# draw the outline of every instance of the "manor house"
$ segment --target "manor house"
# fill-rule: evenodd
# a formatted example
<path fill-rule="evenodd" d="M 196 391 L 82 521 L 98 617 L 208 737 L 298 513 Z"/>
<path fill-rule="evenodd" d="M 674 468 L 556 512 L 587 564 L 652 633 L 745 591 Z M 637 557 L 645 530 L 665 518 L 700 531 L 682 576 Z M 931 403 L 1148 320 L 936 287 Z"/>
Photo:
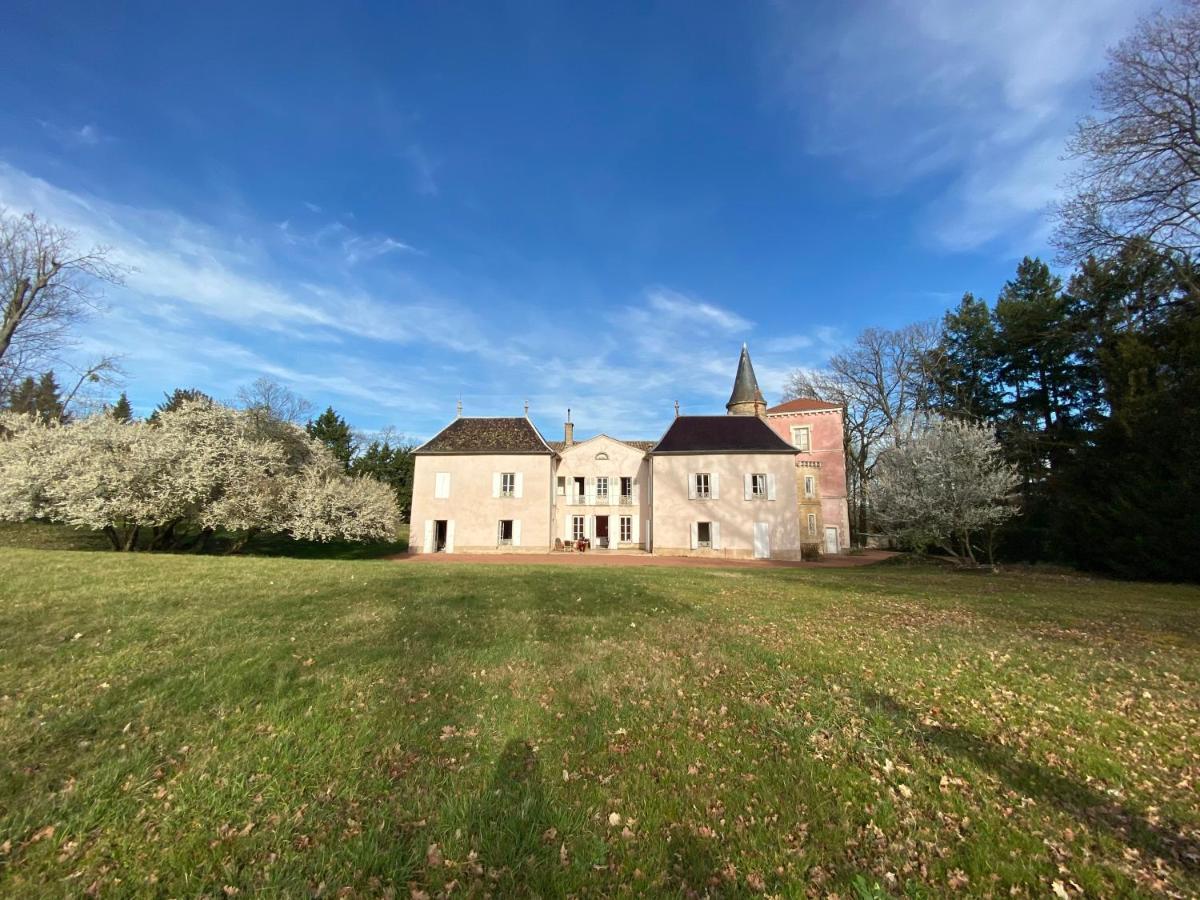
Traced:
<path fill-rule="evenodd" d="M 849 533 L 841 406 L 814 399 L 796 399 L 768 408 L 758 385 L 747 348 L 743 346 L 725 415 L 678 415 L 658 440 L 622 440 L 602 434 L 576 441 L 569 411 L 562 440 L 546 441 L 527 416 L 458 417 L 416 450 L 410 544 L 414 553 L 542 552 L 586 546 L 590 551 L 792 560 L 847 549 Z"/>

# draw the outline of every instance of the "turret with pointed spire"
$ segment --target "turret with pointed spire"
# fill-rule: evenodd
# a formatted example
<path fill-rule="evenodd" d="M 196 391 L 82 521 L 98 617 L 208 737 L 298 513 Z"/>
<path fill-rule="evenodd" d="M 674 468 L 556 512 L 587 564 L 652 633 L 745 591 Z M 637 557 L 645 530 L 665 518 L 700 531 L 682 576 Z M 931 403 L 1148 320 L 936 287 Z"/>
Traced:
<path fill-rule="evenodd" d="M 767 405 L 757 382 L 746 344 L 743 345 L 731 396 L 726 406 L 729 415 L 744 415 L 765 416 Z"/>

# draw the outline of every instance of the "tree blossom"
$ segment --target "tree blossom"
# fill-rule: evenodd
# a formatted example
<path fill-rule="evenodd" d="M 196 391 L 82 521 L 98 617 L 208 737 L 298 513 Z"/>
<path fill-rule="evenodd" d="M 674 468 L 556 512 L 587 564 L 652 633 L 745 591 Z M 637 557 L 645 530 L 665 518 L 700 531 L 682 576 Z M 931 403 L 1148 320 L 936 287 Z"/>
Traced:
<path fill-rule="evenodd" d="M 235 534 L 235 548 L 257 532 L 278 532 L 309 539 L 390 540 L 400 515 L 391 489 L 372 479 L 349 479 L 329 451 L 296 426 L 199 399 L 162 413 L 152 422 L 124 422 L 102 414 L 67 425 L 7 413 L 0 417 L 0 519 L 20 521 L 34 517 L 104 531 L 117 549 L 133 549 L 147 542 L 151 549 L 180 546 L 206 539 L 218 530 Z"/>
<path fill-rule="evenodd" d="M 938 420 L 911 440 L 880 455 L 873 497 L 874 511 L 884 530 L 919 550 L 936 545 L 957 558 L 975 562 L 972 534 L 990 530 L 1016 513 L 1011 497 L 1020 480 L 1015 468 L 1005 462 L 993 432 L 986 426 L 951 420 Z"/>

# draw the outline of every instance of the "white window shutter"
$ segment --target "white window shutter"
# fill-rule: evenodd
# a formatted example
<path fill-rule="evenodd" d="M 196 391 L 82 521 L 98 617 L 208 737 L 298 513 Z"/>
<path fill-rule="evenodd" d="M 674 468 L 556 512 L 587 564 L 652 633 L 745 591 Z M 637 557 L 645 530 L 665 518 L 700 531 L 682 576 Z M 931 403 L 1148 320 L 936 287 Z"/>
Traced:
<path fill-rule="evenodd" d="M 636 544 L 640 542 L 639 535 L 639 516 L 633 515 L 631 518 L 631 541 Z"/>
<path fill-rule="evenodd" d="M 521 544 L 521 524 L 520 520 L 513 520 L 512 527 L 512 545 L 518 548 Z"/>
<path fill-rule="evenodd" d="M 692 522 L 690 528 L 690 549 L 698 549 L 698 523 Z"/>
<path fill-rule="evenodd" d="M 492 497 L 497 499 L 500 495 L 501 487 L 501 473 L 497 472 L 494 472 L 492 482 Z"/>
<path fill-rule="evenodd" d="M 720 549 L 720 523 L 715 521 L 710 524 L 710 529 L 711 545 L 712 549 Z"/>
<path fill-rule="evenodd" d="M 697 492 L 697 476 L 694 474 L 688 474 L 688 493 L 689 499 L 696 500 Z"/>
<path fill-rule="evenodd" d="M 424 527 L 424 553 L 430 553 L 434 552 L 434 524 L 433 520 L 425 520 Z"/>
<path fill-rule="evenodd" d="M 518 471 L 515 475 L 515 497 L 519 499 L 523 497 L 523 473 Z"/>
<path fill-rule="evenodd" d="M 573 539 L 572 524 L 573 526 L 573 517 L 565 512 L 564 513 L 564 521 L 563 538 L 565 542 Z"/>
<path fill-rule="evenodd" d="M 719 473 L 713 472 L 710 476 L 710 483 L 711 499 L 715 500 L 719 499 Z"/>
<path fill-rule="evenodd" d="M 496 545 L 500 546 L 502 539 L 503 524 L 502 520 L 497 522 Z"/>
<path fill-rule="evenodd" d="M 445 499 L 449 498 L 450 492 L 450 473 L 446 472 L 439 472 L 435 474 L 435 499 Z"/>
<path fill-rule="evenodd" d="M 635 476 L 632 480 L 632 502 L 634 506 L 638 505 L 639 489 L 638 480 Z"/>
<path fill-rule="evenodd" d="M 753 499 L 753 474 L 744 474 L 744 499 L 748 501 Z"/>
<path fill-rule="evenodd" d="M 593 477 L 587 477 L 585 483 L 586 501 L 588 505 L 594 505 L 596 493 L 595 478 Z"/>
<path fill-rule="evenodd" d="M 446 538 L 446 553 L 454 553 L 454 538 L 455 524 L 454 520 L 449 520 L 447 523 Z"/>
<path fill-rule="evenodd" d="M 586 536 L 588 540 L 594 542 L 595 538 L 595 521 L 596 517 L 592 515 L 587 516 L 586 529 Z"/>
<path fill-rule="evenodd" d="M 772 474 L 767 474 L 767 493 L 769 501 L 774 501 L 776 498 L 775 483 L 775 476 Z"/>

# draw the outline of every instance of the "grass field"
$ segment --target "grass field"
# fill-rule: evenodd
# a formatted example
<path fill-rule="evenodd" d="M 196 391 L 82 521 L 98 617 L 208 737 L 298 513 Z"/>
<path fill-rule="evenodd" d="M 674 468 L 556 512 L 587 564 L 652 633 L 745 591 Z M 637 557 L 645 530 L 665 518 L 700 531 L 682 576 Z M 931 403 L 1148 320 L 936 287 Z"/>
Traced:
<path fill-rule="evenodd" d="M 284 896 L 836 895 L 840 896 L 1200 894 L 1200 589 L 1045 575 L 969 575 L 904 565 L 845 570 L 576 569 L 415 565 L 386 561 L 168 556 L 20 549 L 11 534 L 0 549 L 0 895 Z"/>

